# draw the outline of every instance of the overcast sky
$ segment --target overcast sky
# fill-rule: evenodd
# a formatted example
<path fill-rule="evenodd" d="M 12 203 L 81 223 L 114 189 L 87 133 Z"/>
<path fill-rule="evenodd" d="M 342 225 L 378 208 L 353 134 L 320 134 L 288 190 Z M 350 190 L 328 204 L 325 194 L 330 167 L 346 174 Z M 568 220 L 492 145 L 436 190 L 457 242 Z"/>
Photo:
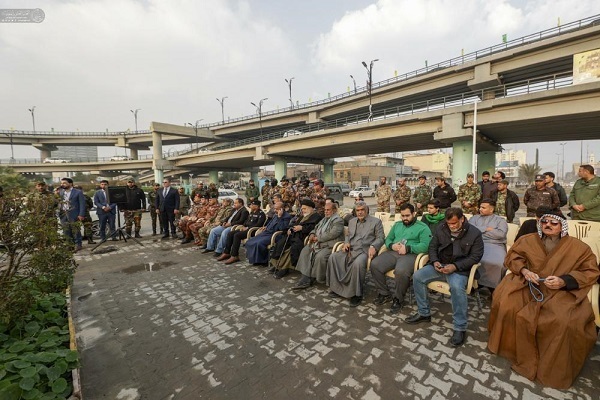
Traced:
<path fill-rule="evenodd" d="M 128 0 L 16 1 L 0 0 L 0 8 L 42 8 L 46 19 L 40 24 L 0 24 L 0 129 L 32 130 L 32 120 L 28 109 L 35 105 L 36 130 L 94 131 L 134 129 L 134 119 L 130 110 L 139 108 L 138 127 L 145 130 L 152 120 L 179 124 L 204 119 L 203 123 L 221 120 L 221 108 L 216 99 L 225 96 L 225 118 L 254 114 L 252 103 L 267 97 L 263 111 L 289 106 L 288 87 L 283 79 L 293 77 L 293 98 L 301 103 L 341 93 L 352 85 L 351 73 L 362 86 L 367 78 L 360 61 L 378 58 L 373 75 L 374 82 L 413 70 L 460 55 L 500 43 L 503 33 L 511 39 L 556 26 L 559 18 L 563 24 L 600 13 L 600 0 L 495 0 L 300 0 L 265 0 L 245 1 L 223 0 Z M 560 146 L 555 143 L 542 146 L 541 164 L 548 169 L 555 165 Z M 580 142 L 569 142 L 565 148 L 567 164 L 579 160 Z M 15 158 L 34 157 L 40 153 L 30 148 L 16 146 Z M 600 158 L 600 141 L 590 141 L 584 148 Z M 529 161 L 533 161 L 535 145 L 516 145 L 528 151 Z M 10 146 L 0 146 L 0 158 L 10 157 Z M 104 149 L 100 154 L 114 155 L 115 149 Z"/>

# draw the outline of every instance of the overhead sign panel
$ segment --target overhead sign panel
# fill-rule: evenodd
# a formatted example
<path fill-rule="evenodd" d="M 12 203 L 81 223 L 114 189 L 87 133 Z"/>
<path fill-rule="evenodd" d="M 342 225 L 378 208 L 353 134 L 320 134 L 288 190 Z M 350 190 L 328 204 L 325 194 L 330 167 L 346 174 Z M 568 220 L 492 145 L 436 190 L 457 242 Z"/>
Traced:
<path fill-rule="evenodd" d="M 573 84 L 577 84 L 600 81 L 600 49 L 597 49 L 585 52 L 574 55 L 573 66 L 574 66 L 573 75 Z"/>

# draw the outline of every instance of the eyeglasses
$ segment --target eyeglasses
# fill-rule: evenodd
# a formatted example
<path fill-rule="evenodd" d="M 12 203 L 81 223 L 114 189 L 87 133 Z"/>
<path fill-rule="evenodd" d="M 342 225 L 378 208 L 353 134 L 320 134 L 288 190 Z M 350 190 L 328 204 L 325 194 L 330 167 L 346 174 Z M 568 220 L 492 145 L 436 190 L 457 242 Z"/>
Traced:
<path fill-rule="evenodd" d="M 553 226 L 556 226 L 562 224 L 558 221 L 554 220 L 542 219 L 541 222 L 541 224 L 549 224 Z"/>
<path fill-rule="evenodd" d="M 171 183 L 168 181 L 164 181 L 163 184 L 166 183 Z"/>

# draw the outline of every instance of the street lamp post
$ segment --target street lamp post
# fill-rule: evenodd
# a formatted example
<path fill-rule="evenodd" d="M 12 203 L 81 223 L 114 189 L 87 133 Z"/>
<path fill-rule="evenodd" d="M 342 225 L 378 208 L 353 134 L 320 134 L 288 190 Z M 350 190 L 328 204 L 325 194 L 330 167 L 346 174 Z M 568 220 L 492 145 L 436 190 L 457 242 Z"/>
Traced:
<path fill-rule="evenodd" d="M 560 145 L 561 147 L 562 145 L 562 178 L 564 183 L 565 177 L 565 172 L 564 167 L 565 163 L 564 154 L 564 147 L 567 143 L 567 142 L 560 143 Z"/>
<path fill-rule="evenodd" d="M 34 113 L 36 106 L 31 106 L 33 107 L 27 110 L 30 111 L 32 118 L 33 131 L 35 134 L 36 130 L 35 123 L 35 118 Z"/>
<path fill-rule="evenodd" d="M 290 106 L 290 110 L 293 110 L 292 90 L 292 81 L 296 78 L 292 77 L 288 80 L 289 79 L 284 79 L 285 81 L 288 85 L 289 89 L 289 96 Z"/>
<path fill-rule="evenodd" d="M 200 148 L 199 147 L 198 129 L 199 123 L 200 122 L 204 120 L 202 119 L 198 119 L 200 120 L 196 120 L 195 124 L 192 124 L 188 122 L 187 125 L 194 128 L 195 132 L 196 140 L 196 149 Z"/>
<path fill-rule="evenodd" d="M 129 110 L 133 113 L 135 122 L 135 131 L 137 135 L 138 130 L 137 117 L 138 111 L 142 110 L 140 109 L 137 109 L 133 110 Z"/>
<path fill-rule="evenodd" d="M 224 125 L 224 100 L 228 98 L 229 97 L 225 96 L 220 99 L 217 98 L 216 100 L 220 103 L 221 107 L 222 115 L 222 122 Z"/>
<path fill-rule="evenodd" d="M 355 77 L 354 79 L 353 75 L 350 75 L 351 78 L 353 82 L 354 90 L 355 95 L 357 92 L 357 87 Z"/>
<path fill-rule="evenodd" d="M 373 66 L 375 62 L 379 61 L 379 59 L 373 59 L 375 60 L 371 60 L 369 65 L 364 61 L 363 60 L 362 64 L 365 68 L 367 71 L 367 88 L 369 99 L 369 113 L 368 120 L 372 120 L 373 116 L 372 109 L 372 78 Z"/>
<path fill-rule="evenodd" d="M 268 100 L 268 98 L 264 98 L 259 101 L 258 105 L 257 105 L 253 102 L 250 103 L 257 109 L 258 117 L 259 115 L 260 134 L 262 137 L 262 106 L 264 101 Z"/>

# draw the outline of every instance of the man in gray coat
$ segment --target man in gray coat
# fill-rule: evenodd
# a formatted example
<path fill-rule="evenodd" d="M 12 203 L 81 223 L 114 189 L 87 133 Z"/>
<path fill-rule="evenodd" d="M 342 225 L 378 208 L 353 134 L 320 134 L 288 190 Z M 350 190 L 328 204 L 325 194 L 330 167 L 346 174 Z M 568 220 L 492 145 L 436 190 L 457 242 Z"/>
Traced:
<path fill-rule="evenodd" d="M 330 297 L 344 297 L 350 299 L 349 305 L 354 308 L 362 302 L 363 288 L 368 260 L 375 257 L 379 248 L 384 244 L 385 237 L 382 222 L 377 218 L 370 216 L 366 203 L 358 201 L 355 205 L 356 218 L 350 220 L 348 227 L 349 231 L 341 252 L 332 253 L 328 261 L 326 278 L 326 282 L 330 289 Z"/>
<path fill-rule="evenodd" d="M 326 274 L 327 262 L 331 254 L 332 248 L 335 243 L 344 240 L 344 221 L 337 213 L 338 208 L 336 203 L 331 202 L 327 202 L 324 207 L 324 212 L 325 216 L 315 227 L 310 233 L 308 239 L 308 245 L 304 246 L 300 254 L 299 260 L 296 269 L 302 273 L 302 277 L 291 290 L 300 290 L 308 288 L 316 281 L 320 283 L 325 283 L 326 279 Z"/>

